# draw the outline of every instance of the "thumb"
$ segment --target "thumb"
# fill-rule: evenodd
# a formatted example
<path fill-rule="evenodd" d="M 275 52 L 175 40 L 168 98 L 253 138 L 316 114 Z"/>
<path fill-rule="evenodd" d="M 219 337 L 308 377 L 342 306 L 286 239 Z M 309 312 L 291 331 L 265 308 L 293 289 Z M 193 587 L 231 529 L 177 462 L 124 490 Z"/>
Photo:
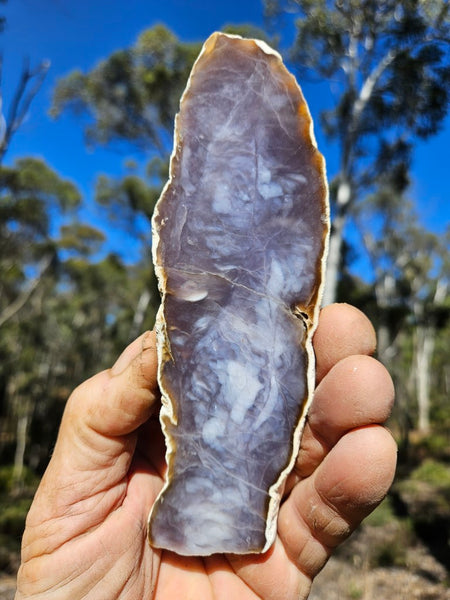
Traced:
<path fill-rule="evenodd" d="M 102 521 L 109 510 L 121 501 L 129 467 L 133 457 L 137 439 L 137 429 L 148 419 L 157 403 L 157 386 L 156 379 L 157 363 L 154 332 L 147 332 L 131 344 L 121 355 L 112 369 L 99 373 L 79 386 L 72 394 L 68 400 L 51 460 L 41 481 L 28 516 L 23 545 L 24 556 L 48 553 L 61 546 L 63 540 L 74 538 Z M 74 516 L 62 528 L 60 518 Z"/>
<path fill-rule="evenodd" d="M 81 421 L 84 426 L 101 435 L 116 437 L 130 434 L 148 419 L 154 407 L 157 396 L 157 383 L 156 379 L 157 365 L 155 332 L 146 332 L 129 345 L 120 356 L 112 368 L 96 375 L 79 386 L 73 393 L 68 402 L 65 416 L 65 420 L 72 421 Z"/>
<path fill-rule="evenodd" d="M 102 372 L 87 380 L 74 390 L 67 403 L 54 452 L 53 459 L 60 455 L 68 458 L 73 469 L 90 470 L 94 467 L 99 468 L 110 466 L 114 458 L 126 451 L 133 451 L 136 436 L 131 434 L 149 418 L 157 403 L 158 394 L 156 377 L 157 369 L 156 344 L 154 332 L 146 332 L 127 347 L 111 369 Z"/>

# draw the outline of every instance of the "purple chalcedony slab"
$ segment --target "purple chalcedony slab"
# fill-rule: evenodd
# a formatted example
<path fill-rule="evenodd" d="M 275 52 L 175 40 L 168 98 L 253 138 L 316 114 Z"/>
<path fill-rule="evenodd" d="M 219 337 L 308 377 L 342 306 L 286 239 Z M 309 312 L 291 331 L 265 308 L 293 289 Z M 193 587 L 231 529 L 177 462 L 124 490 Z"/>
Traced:
<path fill-rule="evenodd" d="M 262 42 L 214 33 L 207 41 L 192 71 L 176 122 L 175 145 L 171 161 L 171 176 L 157 205 L 153 220 L 154 260 L 163 299 L 157 319 L 159 379 L 163 402 L 161 417 L 167 445 L 168 478 L 149 518 L 149 538 L 152 545 L 186 555 L 207 555 L 219 552 L 246 553 L 266 551 L 275 538 L 278 509 L 284 484 L 298 452 L 300 437 L 314 385 L 314 359 L 311 342 L 320 300 L 329 221 L 324 161 L 315 145 L 309 111 L 294 77 L 285 69 L 278 54 Z"/>

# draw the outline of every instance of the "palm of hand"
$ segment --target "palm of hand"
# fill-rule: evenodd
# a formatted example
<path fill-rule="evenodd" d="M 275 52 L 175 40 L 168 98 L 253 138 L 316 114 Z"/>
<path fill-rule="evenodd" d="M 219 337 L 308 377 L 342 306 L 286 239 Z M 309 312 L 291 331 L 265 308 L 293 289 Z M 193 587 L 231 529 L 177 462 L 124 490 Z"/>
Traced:
<path fill-rule="evenodd" d="M 318 377 L 321 381 L 304 435 L 297 465 L 288 481 L 279 517 L 277 540 L 268 553 L 243 557 L 220 555 L 204 558 L 178 556 L 170 552 L 154 550 L 148 545 L 146 531 L 148 513 L 162 485 L 164 472 L 164 444 L 157 419 L 148 417 L 154 411 L 155 397 L 149 389 L 155 387 L 155 357 L 152 337 L 138 340 L 125 352 L 111 372 L 100 373 L 76 390 L 69 401 L 53 457 L 30 511 L 23 543 L 23 561 L 19 572 L 17 599 L 42 596 L 49 599 L 66 598 L 171 600 L 180 598 L 266 600 L 306 598 L 313 578 L 324 564 L 332 550 L 383 497 L 392 479 L 395 461 L 395 448 L 389 434 L 377 424 L 385 421 L 392 401 L 392 387 L 388 376 L 380 364 L 365 355 L 372 349 L 371 330 L 362 320 L 360 338 L 327 354 L 321 347 L 325 324 L 317 332 Z M 344 321 L 350 318 L 349 308 L 335 307 Z M 340 385 L 347 378 L 347 390 Z"/>

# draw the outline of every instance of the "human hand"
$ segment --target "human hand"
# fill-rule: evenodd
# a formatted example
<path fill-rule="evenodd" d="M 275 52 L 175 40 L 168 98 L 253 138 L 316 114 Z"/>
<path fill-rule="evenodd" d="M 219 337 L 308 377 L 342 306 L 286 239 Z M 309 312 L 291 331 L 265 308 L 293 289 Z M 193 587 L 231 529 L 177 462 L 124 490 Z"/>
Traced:
<path fill-rule="evenodd" d="M 298 460 L 288 480 L 279 515 L 277 539 L 269 551 L 261 555 L 214 555 L 210 557 L 182 557 L 170 552 L 152 549 L 147 542 L 147 516 L 163 484 L 165 447 L 157 415 L 159 405 L 156 378 L 155 335 L 147 332 L 129 346 L 111 369 L 94 376 L 74 391 L 67 404 L 54 452 L 29 512 L 22 544 L 22 562 L 18 575 L 16 599 L 166 600 L 179 599 L 294 600 L 307 598 L 312 581 L 335 548 L 383 498 L 391 483 L 395 471 L 396 449 L 392 436 L 381 425 L 389 415 L 394 393 L 391 379 L 383 366 L 370 356 L 375 346 L 374 330 L 365 316 L 349 305 L 331 305 L 322 310 L 314 341 L 317 364 L 317 388 L 303 436 Z"/>

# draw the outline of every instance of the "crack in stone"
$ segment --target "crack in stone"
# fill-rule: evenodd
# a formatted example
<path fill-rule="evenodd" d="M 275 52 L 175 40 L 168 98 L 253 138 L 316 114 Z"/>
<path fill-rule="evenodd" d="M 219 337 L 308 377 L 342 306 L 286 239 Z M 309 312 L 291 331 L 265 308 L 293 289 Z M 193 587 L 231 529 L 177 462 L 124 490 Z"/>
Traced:
<path fill-rule="evenodd" d="M 170 267 L 166 267 L 166 272 L 174 271 L 183 275 L 200 276 L 210 276 L 226 282 L 228 284 L 245 290 L 252 294 L 271 301 L 286 312 L 293 315 L 295 318 L 309 322 L 310 318 L 307 312 L 299 309 L 295 306 L 293 307 L 282 301 L 278 298 L 253 289 L 239 282 L 234 281 L 223 274 L 206 271 L 189 270 L 189 266 L 185 269 L 172 266 Z M 176 296 L 176 292 L 164 290 L 168 294 Z"/>

